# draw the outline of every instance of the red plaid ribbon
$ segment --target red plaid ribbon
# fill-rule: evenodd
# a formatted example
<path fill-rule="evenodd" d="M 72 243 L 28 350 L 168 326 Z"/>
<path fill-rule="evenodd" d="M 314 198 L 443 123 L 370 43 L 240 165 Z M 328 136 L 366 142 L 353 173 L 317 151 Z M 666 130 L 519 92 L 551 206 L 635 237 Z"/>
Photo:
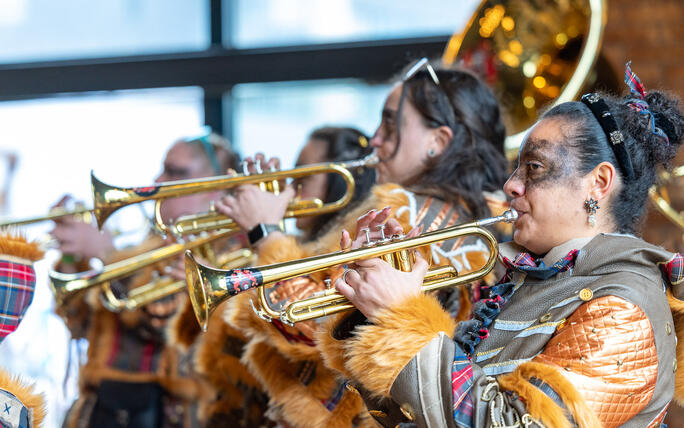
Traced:
<path fill-rule="evenodd" d="M 631 60 L 625 65 L 625 82 L 629 87 L 631 92 L 642 100 L 646 97 L 647 93 L 644 86 L 636 74 L 632 71 L 631 66 Z"/>
<path fill-rule="evenodd" d="M 684 255 L 679 253 L 675 253 L 674 258 L 667 263 L 661 265 L 662 272 L 663 271 L 672 285 L 677 285 L 684 282 Z"/>
<path fill-rule="evenodd" d="M 0 301 L 2 305 L 0 315 L 0 340 L 4 339 L 4 337 L 16 330 L 33 298 L 36 279 L 34 270 L 31 264 L 26 264 L 14 261 L 0 260 Z"/>

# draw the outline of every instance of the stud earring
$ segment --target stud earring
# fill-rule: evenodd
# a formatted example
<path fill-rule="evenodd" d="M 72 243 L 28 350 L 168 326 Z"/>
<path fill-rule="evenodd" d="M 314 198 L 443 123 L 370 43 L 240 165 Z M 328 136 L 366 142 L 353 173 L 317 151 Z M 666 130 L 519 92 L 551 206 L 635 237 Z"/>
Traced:
<path fill-rule="evenodd" d="M 431 158 L 435 156 L 436 154 L 435 150 L 431 148 L 431 149 L 428 150 L 428 156 Z"/>
<path fill-rule="evenodd" d="M 584 201 L 584 207 L 586 211 L 589 215 L 588 218 L 588 222 L 591 227 L 596 227 L 596 219 L 595 215 L 597 210 L 601 208 L 599 206 L 597 200 L 592 198 Z"/>

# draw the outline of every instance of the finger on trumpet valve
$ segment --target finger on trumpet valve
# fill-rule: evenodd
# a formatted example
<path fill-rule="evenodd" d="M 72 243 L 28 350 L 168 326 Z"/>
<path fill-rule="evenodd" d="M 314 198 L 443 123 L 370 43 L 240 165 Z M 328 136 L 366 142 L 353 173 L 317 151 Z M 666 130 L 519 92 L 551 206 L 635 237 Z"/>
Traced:
<path fill-rule="evenodd" d="M 379 242 L 383 243 L 387 241 L 388 240 L 385 234 L 386 224 L 383 223 L 383 224 L 378 225 L 377 228 L 379 231 L 381 235 Z"/>
<path fill-rule="evenodd" d="M 363 232 L 365 235 L 366 241 L 364 244 L 364 246 L 369 247 L 373 245 L 373 241 L 371 239 L 370 233 L 370 229 L 368 227 L 360 229 L 360 232 Z"/>

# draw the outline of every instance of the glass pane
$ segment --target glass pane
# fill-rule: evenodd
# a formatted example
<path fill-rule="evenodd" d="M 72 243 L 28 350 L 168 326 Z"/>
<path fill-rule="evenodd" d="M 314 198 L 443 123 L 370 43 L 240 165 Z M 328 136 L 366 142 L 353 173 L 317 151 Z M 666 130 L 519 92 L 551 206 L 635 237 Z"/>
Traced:
<path fill-rule="evenodd" d="M 373 134 L 380 121 L 381 109 L 390 87 L 386 85 L 370 85 L 354 80 L 336 80 L 332 81 L 315 81 L 237 85 L 233 91 L 234 125 L 234 143 L 244 155 L 251 155 L 257 152 L 263 152 L 268 156 L 277 156 L 281 158 L 283 168 L 291 168 L 294 164 L 299 150 L 306 142 L 308 134 L 315 128 L 326 125 L 355 127 L 369 135 Z"/>
<path fill-rule="evenodd" d="M 314 0 L 229 0 L 225 5 L 232 8 L 233 22 L 229 38 L 233 46 L 241 48 L 267 46 L 322 43 L 361 40 L 412 37 L 438 35 L 449 35 L 463 28 L 481 0 L 461 0 L 448 6 L 443 0 L 424 0 L 419 2 L 403 0 L 328 0 L 324 1 Z"/>
<path fill-rule="evenodd" d="M 209 1 L 161 0 L 128 0 L 108 1 L 70 0 L 3 0 L 0 13 L 0 62 L 5 63 L 83 57 L 95 57 L 140 54 L 158 52 L 203 50 L 209 45 Z"/>
<path fill-rule="evenodd" d="M 202 89 L 197 88 L 175 88 L 159 90 L 126 91 L 26 101 L 1 102 L 0 107 L 2 149 L 0 156 L 2 192 L 8 194 L 6 214 L 12 218 L 44 214 L 66 192 L 92 206 L 90 190 L 90 171 L 94 170 L 98 177 L 107 183 L 119 185 L 145 185 L 151 183 L 159 172 L 163 155 L 172 142 L 181 136 L 196 135 L 203 121 Z M 69 335 L 60 318 L 54 315 L 52 294 L 49 288 L 47 273 L 59 256 L 53 249 L 36 265 L 37 283 L 35 298 L 19 328 L 3 342 L 0 365 L 37 383 L 37 388 L 46 393 L 48 406 L 46 427 L 59 427 L 65 412 L 77 394 L 78 355 L 85 356 L 85 343 L 69 343 Z M 21 229 L 32 239 L 44 236 L 53 226 L 49 222 Z M 131 221 L 133 215 L 140 224 L 141 213 L 131 206 L 133 211 L 113 218 L 115 228 Z M 7 153 L 16 157 L 14 173 L 7 176 Z"/>

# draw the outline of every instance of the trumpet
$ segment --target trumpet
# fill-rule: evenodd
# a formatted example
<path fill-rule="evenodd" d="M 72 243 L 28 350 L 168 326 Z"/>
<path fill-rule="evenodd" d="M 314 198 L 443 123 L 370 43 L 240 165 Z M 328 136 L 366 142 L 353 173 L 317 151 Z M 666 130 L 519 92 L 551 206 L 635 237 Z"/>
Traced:
<path fill-rule="evenodd" d="M 489 248 L 489 256 L 487 262 L 478 270 L 456 277 L 447 272 L 433 272 L 423 284 L 422 291 L 427 292 L 445 287 L 470 283 L 486 276 L 494 267 L 498 253 L 497 242 L 494 236 L 484 226 L 502 222 L 514 222 L 517 218 L 517 212 L 512 209 L 499 216 L 475 221 L 425 233 L 413 238 L 394 237 L 353 250 L 345 250 L 267 266 L 228 270 L 215 269 L 198 264 L 190 251 L 186 251 L 185 256 L 186 274 L 191 302 L 197 318 L 203 330 L 206 330 L 210 315 L 221 302 L 249 289 L 261 288 L 267 285 L 320 271 L 339 265 L 375 257 L 382 257 L 387 262 L 391 258 L 398 262 L 399 269 L 411 270 L 409 250 L 468 235 L 474 235 L 483 238 Z M 328 290 L 325 295 L 294 302 L 281 310 L 278 318 L 283 322 L 289 324 L 332 314 L 351 309 L 352 305 L 341 294 Z"/>
<path fill-rule="evenodd" d="M 227 230 L 200 237 L 190 242 L 184 243 L 176 243 L 143 253 L 139 255 L 107 265 L 100 270 L 93 270 L 77 273 L 63 273 L 52 271 L 49 274 L 52 290 L 57 304 L 62 305 L 67 302 L 69 298 L 83 291 L 95 286 L 131 275 L 138 270 L 158 262 L 181 254 L 186 251 L 206 245 L 217 239 L 232 235 L 232 231 Z"/>
<path fill-rule="evenodd" d="M 0 227 L 8 227 L 19 226 L 53 220 L 69 216 L 76 216 L 86 223 L 92 222 L 92 208 L 87 208 L 80 204 L 76 204 L 75 208 L 70 210 L 63 207 L 56 207 L 50 210 L 47 215 L 31 217 L 26 218 L 0 221 Z"/>
<path fill-rule="evenodd" d="M 265 190 L 278 192 L 278 181 L 289 178 L 293 179 L 315 174 L 327 174 L 332 173 L 340 175 L 347 184 L 347 191 L 344 196 L 333 202 L 325 203 L 318 199 L 306 200 L 296 199 L 289 204 L 285 218 L 326 214 L 339 210 L 351 201 L 355 188 L 354 179 L 350 171 L 357 168 L 374 166 L 379 159 L 372 154 L 362 159 L 337 163 L 327 162 L 302 166 L 291 170 L 264 172 L 251 175 L 246 171 L 242 174 L 230 176 L 226 175 L 193 180 L 184 180 L 162 183 L 147 187 L 121 188 L 108 185 L 100 181 L 91 173 L 94 202 L 94 215 L 100 228 L 110 215 L 121 207 L 149 200 L 155 200 L 155 226 L 159 232 L 176 236 L 198 233 L 202 231 L 221 229 L 237 229 L 237 225 L 229 218 L 212 211 L 202 214 L 181 217 L 170 225 L 165 224 L 161 216 L 161 203 L 164 199 L 183 196 L 196 193 L 225 189 L 248 184 L 258 184 Z"/>
<path fill-rule="evenodd" d="M 187 290 L 186 280 L 176 280 L 168 276 L 164 276 L 154 279 L 147 284 L 138 287 L 130 291 L 126 297 L 122 298 L 118 297 L 112 288 L 110 282 L 106 282 L 102 286 L 101 302 L 105 308 L 113 312 L 118 312 L 135 310 L 148 304 L 183 291 Z M 252 264 L 255 259 L 255 254 L 249 249 L 244 248 L 228 253 L 220 257 L 217 265 L 225 269 L 232 269 Z"/>

